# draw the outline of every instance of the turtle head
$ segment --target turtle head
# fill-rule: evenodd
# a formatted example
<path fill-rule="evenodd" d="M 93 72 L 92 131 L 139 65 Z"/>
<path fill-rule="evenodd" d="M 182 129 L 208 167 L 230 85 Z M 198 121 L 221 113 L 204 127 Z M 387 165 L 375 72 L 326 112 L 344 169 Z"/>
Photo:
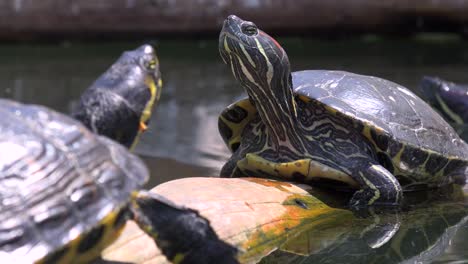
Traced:
<path fill-rule="evenodd" d="M 444 83 L 441 78 L 435 77 L 424 76 L 421 80 L 420 85 L 420 89 L 426 99 L 431 101 L 431 102 L 436 100 L 435 97 L 436 92 L 438 94 L 443 89 Z"/>
<path fill-rule="evenodd" d="M 154 48 L 151 45 L 145 44 L 134 50 L 124 52 L 119 59 L 108 71 L 107 78 L 115 78 L 120 80 L 116 87 L 120 87 L 121 95 L 128 100 L 129 104 L 136 112 L 140 119 L 140 130 L 144 130 L 149 121 L 153 107 L 156 105 L 160 98 L 162 83 L 161 75 L 159 67 L 159 61 Z"/>
<path fill-rule="evenodd" d="M 236 16 L 232 15 L 225 20 L 219 38 L 219 46 L 220 54 L 224 62 L 231 67 L 233 74 L 246 91 L 249 96 L 251 102 L 255 105 L 262 120 L 268 128 L 275 142 L 274 145 L 287 145 L 291 146 L 290 142 L 297 142 L 300 135 L 297 119 L 296 104 L 293 94 L 291 74 L 289 60 L 287 54 L 277 41 L 261 30 L 252 22 L 243 20 Z"/>
<path fill-rule="evenodd" d="M 149 122 L 151 116 L 152 110 L 157 103 L 160 97 L 162 85 L 161 76 L 159 68 L 159 61 L 154 48 L 150 45 L 142 45 L 136 49 L 124 52 L 116 62 L 93 83 L 84 93 L 81 97 L 79 106 L 73 110 L 72 115 L 83 123 L 94 132 L 111 138 L 129 147 L 135 145 L 141 132 L 145 130 Z"/>
<path fill-rule="evenodd" d="M 433 107 L 437 108 L 442 115 L 448 120 L 453 123 L 464 124 L 464 120 L 468 120 L 468 101 L 466 100 L 468 97 L 468 87 L 449 82 L 437 77 L 424 76 L 419 85 L 421 91 L 426 99 Z"/>
<path fill-rule="evenodd" d="M 121 58 L 124 62 L 128 56 L 128 61 L 133 64 L 136 81 L 135 83 L 131 74 L 128 75 L 129 78 L 127 82 L 130 90 L 133 84 L 141 85 L 142 91 L 141 95 L 145 94 L 147 95 L 143 97 L 135 96 L 135 102 L 136 110 L 139 116 L 138 131 L 137 135 L 133 141 L 131 147 L 132 150 L 138 142 L 139 137 L 142 132 L 146 131 L 153 109 L 159 101 L 162 88 L 162 82 L 159 64 L 159 60 L 154 49 L 151 45 L 145 44 L 135 50 L 124 53 Z"/>
<path fill-rule="evenodd" d="M 280 85 L 284 80 L 290 78 L 290 66 L 287 54 L 277 41 L 261 30 L 252 22 L 243 20 L 233 14 L 225 20 L 219 39 L 219 48 L 221 56 L 224 62 L 231 66 L 234 75 L 237 80 L 248 89 L 249 96 L 250 90 L 259 89 L 268 89 L 275 85 Z"/>

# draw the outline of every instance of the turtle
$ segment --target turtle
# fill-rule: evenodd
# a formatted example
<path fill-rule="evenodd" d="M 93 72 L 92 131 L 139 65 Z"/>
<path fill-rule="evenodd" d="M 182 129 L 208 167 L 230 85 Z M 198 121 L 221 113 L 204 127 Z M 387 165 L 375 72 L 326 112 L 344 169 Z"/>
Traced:
<path fill-rule="evenodd" d="M 291 73 L 288 56 L 278 42 L 251 22 L 231 15 L 224 22 L 219 38 L 219 50 L 222 59 L 231 69 L 234 76 L 247 93 L 248 97 L 230 105 L 220 115 L 218 121 L 219 132 L 233 154 L 220 170 L 220 177 L 236 177 L 247 176 L 268 177 L 314 184 L 323 183 L 337 190 L 355 191 L 349 201 L 350 208 L 367 208 L 372 206 L 397 207 L 401 204 L 404 192 L 438 187 L 454 183 L 464 184 L 468 166 L 468 145 L 460 139 L 451 126 L 426 103 L 405 87 L 384 79 L 342 71 L 322 70 L 304 70 Z"/>
<path fill-rule="evenodd" d="M 79 120 L 86 126 L 95 133 L 109 137 L 132 149 L 134 148 L 138 141 L 139 135 L 146 130 L 151 116 L 152 110 L 156 105 L 160 98 L 162 87 L 162 82 L 159 67 L 159 61 L 154 48 L 148 44 L 144 44 L 136 49 L 124 52 L 112 66 L 105 72 L 82 94 L 78 103 L 71 112 L 71 116 Z"/>
<path fill-rule="evenodd" d="M 160 195 L 142 189 L 143 184 L 149 179 L 149 173 L 143 161 L 122 145 L 106 137 L 95 134 L 78 121 L 68 116 L 39 105 L 27 105 L 7 99 L 0 99 L 0 193 L 0 259 L 5 263 L 86 263 L 98 257 L 102 249 L 118 237 L 127 220 L 132 218 L 156 242 L 161 240 L 159 233 L 164 233 L 163 239 L 171 236 L 165 233 L 161 223 L 170 223 L 172 227 L 177 226 L 178 235 L 198 241 L 211 240 L 209 222 L 194 210 L 177 205 Z M 172 254 L 176 255 L 179 261 L 183 260 L 186 252 L 177 252 L 182 247 L 171 247 Z M 171 246 L 162 241 L 164 247 Z"/>
<path fill-rule="evenodd" d="M 424 96 L 430 104 L 438 110 L 443 116 L 448 121 L 455 124 L 460 125 L 468 124 L 468 85 L 458 84 L 444 80 L 440 78 L 436 77 L 424 76 L 421 81 L 419 87 Z"/>

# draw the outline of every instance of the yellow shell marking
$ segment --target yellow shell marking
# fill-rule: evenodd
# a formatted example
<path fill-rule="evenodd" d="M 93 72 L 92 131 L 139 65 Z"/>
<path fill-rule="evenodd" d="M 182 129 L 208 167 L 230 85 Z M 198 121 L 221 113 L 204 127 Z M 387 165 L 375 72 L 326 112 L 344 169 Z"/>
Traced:
<path fill-rule="evenodd" d="M 283 178 L 293 179 L 293 175 L 296 173 L 303 175 L 309 180 L 316 178 L 322 178 L 334 180 L 345 183 L 356 188 L 360 185 L 347 174 L 310 159 L 303 159 L 289 162 L 277 163 L 269 161 L 255 154 L 246 154 L 245 158 L 237 162 L 238 168 L 242 171 L 247 171 L 247 170 L 259 172 L 260 174 L 265 173 L 276 177 Z"/>
<path fill-rule="evenodd" d="M 93 260 L 100 256 L 102 250 L 116 240 L 120 234 L 123 229 L 124 225 L 114 227 L 114 224 L 121 209 L 118 209 L 111 212 L 99 222 L 95 227 L 104 226 L 104 231 L 97 244 L 87 251 L 81 253 L 77 251 L 81 241 L 85 238 L 88 233 L 82 234 L 73 240 L 68 243 L 68 244 L 64 246 L 69 248 L 64 253 L 55 263 L 59 264 L 80 263 L 88 263 Z M 47 257 L 46 257 L 34 263 L 41 264 L 45 263 Z"/>
<path fill-rule="evenodd" d="M 302 101 L 307 103 L 311 101 L 312 99 L 308 97 L 301 95 L 299 95 L 299 99 Z"/>
<path fill-rule="evenodd" d="M 240 143 L 241 135 L 245 126 L 252 120 L 254 116 L 257 112 L 256 108 L 252 105 L 248 99 L 244 99 L 236 103 L 235 105 L 243 109 L 247 112 L 247 117 L 245 118 L 239 123 L 230 122 L 221 115 L 220 118 L 222 121 L 224 123 L 230 128 L 232 132 L 232 136 L 231 137 L 228 141 L 228 146 L 232 152 L 232 146 L 237 143 Z"/>
<path fill-rule="evenodd" d="M 330 106 L 326 105 L 324 105 L 324 106 L 327 112 L 328 111 L 330 113 L 335 114 L 333 115 L 337 115 L 338 111 L 338 110 Z"/>
<path fill-rule="evenodd" d="M 371 135 L 370 128 L 370 127 L 366 125 L 367 126 L 364 126 L 362 133 L 364 136 L 365 137 L 373 144 L 375 148 L 378 148 L 377 144 L 374 141 Z"/>

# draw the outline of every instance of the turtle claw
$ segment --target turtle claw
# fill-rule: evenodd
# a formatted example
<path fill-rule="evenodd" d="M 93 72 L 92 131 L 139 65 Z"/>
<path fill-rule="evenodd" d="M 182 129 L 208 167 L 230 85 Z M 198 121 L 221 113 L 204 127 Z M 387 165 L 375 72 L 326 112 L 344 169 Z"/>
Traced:
<path fill-rule="evenodd" d="M 365 208 L 369 206 L 369 201 L 371 197 L 369 197 L 369 193 L 365 191 L 367 190 L 362 189 L 360 190 L 355 192 L 355 193 L 350 200 L 349 205 L 350 208 L 354 210 L 358 210 L 358 211 L 363 208 Z"/>
<path fill-rule="evenodd" d="M 355 193 L 350 200 L 349 205 L 350 208 L 355 211 L 361 211 L 366 208 L 372 207 L 387 208 L 394 208 L 400 206 L 400 203 L 396 201 L 401 201 L 401 193 L 394 194 L 397 198 L 388 200 L 384 199 L 380 196 L 380 192 L 376 191 L 372 191 L 371 189 L 366 188 L 355 192 Z"/>
<path fill-rule="evenodd" d="M 359 176 L 357 181 L 361 182 L 361 189 L 356 192 L 351 199 L 349 205 L 351 209 L 356 209 L 370 207 L 391 207 L 400 206 L 402 199 L 402 189 L 400 184 L 393 175 L 386 169 L 382 165 L 370 164 L 365 169 L 355 174 Z"/>

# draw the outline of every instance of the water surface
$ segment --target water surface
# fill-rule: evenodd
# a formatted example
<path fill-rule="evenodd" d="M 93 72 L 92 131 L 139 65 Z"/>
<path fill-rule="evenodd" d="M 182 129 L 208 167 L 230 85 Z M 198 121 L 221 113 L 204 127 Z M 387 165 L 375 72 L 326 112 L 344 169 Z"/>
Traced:
<path fill-rule="evenodd" d="M 136 150 L 146 161 L 152 172 L 151 186 L 170 180 L 183 177 L 204 176 L 216 176 L 223 163 L 230 155 L 217 132 L 217 115 L 229 104 L 244 96 L 243 91 L 236 83 L 229 69 L 223 64 L 217 53 L 217 39 L 192 41 L 161 41 L 156 43 L 161 63 L 164 85 L 161 102 L 152 118 L 149 131 L 143 137 Z M 343 41 L 320 41 L 289 38 L 280 41 L 288 52 L 293 70 L 312 69 L 324 69 L 343 70 L 382 77 L 397 82 L 411 89 L 415 88 L 423 75 L 436 75 L 446 79 L 468 83 L 468 43 L 460 41 L 418 40 L 384 40 L 366 39 Z M 0 97 L 7 97 L 24 102 L 42 104 L 66 113 L 83 90 L 118 57 L 123 50 L 135 48 L 142 43 L 110 43 L 82 44 L 66 43 L 58 45 L 0 45 Z M 464 238 L 468 236 L 468 224 L 462 223 L 450 240 L 450 246 L 432 259 L 468 260 L 468 245 Z"/>

